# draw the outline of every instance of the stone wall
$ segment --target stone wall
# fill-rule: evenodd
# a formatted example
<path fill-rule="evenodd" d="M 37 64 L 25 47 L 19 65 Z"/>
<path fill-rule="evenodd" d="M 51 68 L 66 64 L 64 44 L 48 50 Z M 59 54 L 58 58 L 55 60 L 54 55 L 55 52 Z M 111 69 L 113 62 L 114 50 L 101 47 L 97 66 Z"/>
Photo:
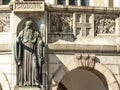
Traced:
<path fill-rule="evenodd" d="M 77 66 L 74 62 L 75 58 L 74 60 L 74 56 L 73 54 L 65 53 L 58 53 L 56 54 L 49 54 L 48 59 L 49 59 L 48 63 L 49 61 L 49 84 L 51 88 L 51 90 L 56 90 L 57 86 L 57 85 L 65 74 L 67 73 L 65 72 L 69 72 L 73 69 L 77 68 Z M 96 53 L 96 59 L 102 66 L 103 64 L 103 67 L 99 67 L 98 72 L 100 68 L 100 72 L 101 70 L 103 74 L 106 73 L 106 74 L 109 78 L 110 79 L 114 78 L 113 79 L 113 80 L 116 79 L 116 82 L 120 83 L 120 74 L 119 70 L 120 72 L 119 65 L 120 64 L 119 59 L 120 57 L 117 55 L 111 56 L 113 55 L 103 54 L 105 55 L 101 54 L 97 55 Z M 111 74 L 109 72 L 105 72 L 107 71 L 103 69 L 106 68 L 114 75 L 111 78 Z M 108 83 L 108 85 L 113 83 L 115 82 L 111 82 L 107 81 Z M 115 86 L 114 88 L 112 87 L 111 87 L 111 90 L 115 90 Z M 61 68 L 65 68 L 62 70 L 61 72 Z M 116 90 L 119 90 L 119 88 L 116 88 Z M 59 72 L 60 70 L 60 74 Z"/>

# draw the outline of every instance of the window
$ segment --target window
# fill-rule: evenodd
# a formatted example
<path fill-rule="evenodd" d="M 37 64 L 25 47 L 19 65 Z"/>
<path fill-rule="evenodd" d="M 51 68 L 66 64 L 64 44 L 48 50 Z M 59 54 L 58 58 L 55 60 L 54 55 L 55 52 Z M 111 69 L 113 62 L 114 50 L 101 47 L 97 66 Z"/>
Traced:
<path fill-rule="evenodd" d="M 9 4 L 10 0 L 3 0 L 3 5 Z"/>
<path fill-rule="evenodd" d="M 69 5 L 77 5 L 77 0 L 69 0 Z"/>
<path fill-rule="evenodd" d="M 81 5 L 84 6 L 89 6 L 89 0 L 81 0 Z"/>
<path fill-rule="evenodd" d="M 57 4 L 66 4 L 66 0 L 57 0 Z"/>

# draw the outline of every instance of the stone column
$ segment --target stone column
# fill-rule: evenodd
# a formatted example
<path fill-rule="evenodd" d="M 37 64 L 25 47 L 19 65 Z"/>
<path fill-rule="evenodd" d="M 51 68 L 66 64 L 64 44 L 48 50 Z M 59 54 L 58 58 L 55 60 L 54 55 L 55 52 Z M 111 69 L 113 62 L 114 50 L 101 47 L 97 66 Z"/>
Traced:
<path fill-rule="evenodd" d="M 104 0 L 104 7 L 109 7 L 109 0 Z"/>
<path fill-rule="evenodd" d="M 81 6 L 81 0 L 78 0 L 78 6 Z"/>
<path fill-rule="evenodd" d="M 113 6 L 116 7 L 120 7 L 120 0 L 113 0 Z"/>
<path fill-rule="evenodd" d="M 66 5 L 69 5 L 69 0 L 66 0 Z"/>
<path fill-rule="evenodd" d="M 52 4 L 56 4 L 56 0 L 45 0 L 46 3 Z"/>
<path fill-rule="evenodd" d="M 94 14 L 92 14 L 91 17 L 90 22 L 92 27 L 91 28 L 91 36 L 94 37 L 95 35 L 94 26 L 94 22 L 93 24 L 94 20 Z"/>
<path fill-rule="evenodd" d="M 120 35 L 120 14 L 119 16 L 116 20 L 116 24 L 115 29 L 116 27 L 116 32 L 115 32 L 119 37 Z"/>
<path fill-rule="evenodd" d="M 89 2 L 89 6 L 94 6 L 94 0 L 90 0 Z"/>
<path fill-rule="evenodd" d="M 73 33 L 75 37 L 76 35 L 76 13 L 73 13 Z"/>
<path fill-rule="evenodd" d="M 2 0 L 0 0 L 0 5 L 2 5 Z"/>

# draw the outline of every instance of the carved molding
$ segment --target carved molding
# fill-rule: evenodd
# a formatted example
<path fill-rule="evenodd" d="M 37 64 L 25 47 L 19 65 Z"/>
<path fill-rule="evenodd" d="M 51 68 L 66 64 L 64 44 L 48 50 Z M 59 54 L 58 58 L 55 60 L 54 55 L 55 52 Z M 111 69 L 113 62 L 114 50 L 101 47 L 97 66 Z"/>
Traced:
<path fill-rule="evenodd" d="M 75 54 L 75 60 L 77 67 L 89 67 L 94 68 L 95 64 L 95 55 L 83 54 Z"/>
<path fill-rule="evenodd" d="M 9 32 L 10 30 L 10 14 L 6 13 L 1 13 L 0 16 L 0 32 Z"/>
<path fill-rule="evenodd" d="M 116 21 L 115 23 L 116 17 L 114 16 L 102 16 L 98 15 L 98 17 L 96 14 L 95 19 L 95 30 L 97 34 L 114 34 L 115 33 L 115 29 Z"/>
<path fill-rule="evenodd" d="M 67 32 L 72 33 L 73 32 L 73 28 L 72 30 L 73 24 L 73 19 L 72 14 L 61 14 L 54 13 L 50 14 L 50 32 L 58 32 L 69 33 Z"/>

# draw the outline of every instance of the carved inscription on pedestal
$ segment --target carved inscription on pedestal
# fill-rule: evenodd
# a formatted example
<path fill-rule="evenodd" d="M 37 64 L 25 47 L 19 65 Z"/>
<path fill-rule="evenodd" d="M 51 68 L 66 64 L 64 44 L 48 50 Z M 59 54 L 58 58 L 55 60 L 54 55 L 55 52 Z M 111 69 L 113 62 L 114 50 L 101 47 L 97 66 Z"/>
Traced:
<path fill-rule="evenodd" d="M 10 29 L 10 14 L 6 13 L 0 13 L 0 32 L 8 32 Z"/>
<path fill-rule="evenodd" d="M 44 11 L 45 10 L 44 1 L 26 1 L 24 2 L 15 2 L 14 5 L 14 11 L 16 12 L 27 11 L 30 12 L 28 11 L 32 12 L 39 11 Z"/>
<path fill-rule="evenodd" d="M 97 34 L 114 34 L 115 33 L 115 29 L 116 21 L 115 23 L 116 17 L 114 16 L 104 16 L 96 15 L 95 18 L 95 23 L 94 21 L 95 25 L 95 30 Z"/>

